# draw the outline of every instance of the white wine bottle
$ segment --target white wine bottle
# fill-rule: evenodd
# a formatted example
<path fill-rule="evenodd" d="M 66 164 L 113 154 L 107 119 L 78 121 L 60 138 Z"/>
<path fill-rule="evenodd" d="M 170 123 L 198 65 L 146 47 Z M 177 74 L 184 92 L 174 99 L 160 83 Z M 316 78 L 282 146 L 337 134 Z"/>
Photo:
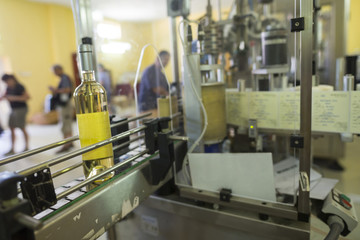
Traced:
<path fill-rule="evenodd" d="M 74 96 L 76 110 L 76 114 L 79 136 L 81 147 L 85 147 L 107 139 L 111 137 L 110 122 L 107 101 L 106 92 L 103 86 L 95 80 L 95 76 L 92 57 L 92 47 L 91 38 L 83 38 L 82 43 L 79 48 L 79 54 L 81 66 L 81 77 L 82 81 L 80 85 L 75 89 Z M 113 166 L 114 165 L 112 145 L 111 143 L 83 154 L 82 156 L 84 172 L 86 178 L 92 177 Z M 113 176 L 113 172 L 96 181 L 98 183 L 109 179 Z"/>

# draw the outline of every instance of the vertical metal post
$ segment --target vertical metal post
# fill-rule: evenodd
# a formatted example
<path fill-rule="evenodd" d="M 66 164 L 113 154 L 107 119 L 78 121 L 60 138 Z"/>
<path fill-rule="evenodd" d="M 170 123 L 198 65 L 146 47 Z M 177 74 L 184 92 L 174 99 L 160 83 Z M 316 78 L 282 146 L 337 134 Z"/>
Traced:
<path fill-rule="evenodd" d="M 172 52 L 171 54 L 172 58 L 173 76 L 173 80 L 176 84 L 177 90 L 177 97 L 180 98 L 181 98 L 181 87 L 179 75 L 179 62 L 178 53 L 177 30 L 176 19 L 175 17 L 171 17 L 170 25 L 171 29 L 171 44 Z"/>
<path fill-rule="evenodd" d="M 300 172 L 306 173 L 310 180 L 311 151 L 311 136 L 312 92 L 312 36 L 313 12 L 312 14 L 313 4 L 312 0 L 300 0 L 300 16 L 305 18 L 305 30 L 300 32 L 300 47 L 299 49 L 300 53 L 301 75 L 301 88 L 300 119 L 300 134 L 304 139 L 304 148 L 300 150 Z M 310 212 L 310 203 L 309 192 L 307 189 L 303 189 L 299 185 L 299 193 L 298 206 L 299 218 L 303 218 L 308 219 Z"/>

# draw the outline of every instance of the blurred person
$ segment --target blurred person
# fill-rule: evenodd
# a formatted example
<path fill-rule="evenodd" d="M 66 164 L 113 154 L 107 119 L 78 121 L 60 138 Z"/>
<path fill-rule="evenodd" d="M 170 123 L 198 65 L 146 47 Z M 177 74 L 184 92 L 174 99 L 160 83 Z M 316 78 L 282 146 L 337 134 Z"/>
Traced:
<path fill-rule="evenodd" d="M 106 91 L 108 104 L 110 103 L 111 95 L 111 79 L 109 71 L 106 69 L 105 68 L 102 64 L 98 64 L 98 69 L 99 83 L 104 87 Z"/>
<path fill-rule="evenodd" d="M 55 88 L 50 86 L 49 88 L 51 91 L 55 100 L 57 107 L 59 117 L 59 121 L 61 124 L 61 130 L 64 138 L 72 137 L 72 128 L 73 110 L 73 106 L 71 101 L 73 89 L 73 85 L 71 80 L 69 76 L 65 74 L 61 65 L 55 64 L 52 68 L 54 74 L 60 78 L 59 85 Z M 74 146 L 73 143 L 67 143 L 58 151 L 55 153 L 63 153 L 68 151 Z"/>
<path fill-rule="evenodd" d="M 139 105 L 139 112 L 154 111 L 157 109 L 157 98 L 163 96 L 167 96 L 169 91 L 167 82 L 164 73 L 162 72 L 161 63 L 165 68 L 169 61 L 170 57 L 170 53 L 164 50 L 159 53 L 160 59 L 156 58 L 155 63 L 145 69 L 142 75 L 140 85 L 140 90 L 138 99 Z"/>
<path fill-rule="evenodd" d="M 29 139 L 28 134 L 25 128 L 26 120 L 26 116 L 28 111 L 27 102 L 30 98 L 30 97 L 23 85 L 19 83 L 17 79 L 14 75 L 4 74 L 1 79 L 7 84 L 6 92 L 4 96 L 0 97 L 0 100 L 6 99 L 10 102 L 11 111 L 9 119 L 9 125 L 11 132 L 11 148 L 9 152 L 5 154 L 7 156 L 15 154 L 14 149 L 16 136 L 15 135 L 15 128 L 19 128 L 23 132 L 25 143 L 25 147 L 24 151 L 27 151 L 29 148 Z"/>
<path fill-rule="evenodd" d="M 102 64 L 98 64 L 98 71 L 99 83 L 105 88 L 107 97 L 108 109 L 109 113 L 112 113 L 111 108 L 111 99 L 112 87 L 112 83 L 110 73 Z"/>

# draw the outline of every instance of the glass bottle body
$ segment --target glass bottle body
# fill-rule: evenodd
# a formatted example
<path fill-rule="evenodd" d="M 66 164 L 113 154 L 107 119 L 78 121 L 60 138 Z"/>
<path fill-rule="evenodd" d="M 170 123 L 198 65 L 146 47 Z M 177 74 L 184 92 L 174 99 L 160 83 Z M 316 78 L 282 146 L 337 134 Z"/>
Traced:
<path fill-rule="evenodd" d="M 84 71 L 82 74 L 82 83 L 75 89 L 74 96 L 77 122 L 81 147 L 85 147 L 107 139 L 111 137 L 110 123 L 105 89 L 98 83 L 95 80 L 93 71 Z M 114 165 L 112 145 L 111 143 L 86 153 L 82 155 L 84 173 L 86 178 L 91 177 L 113 166 Z M 108 179 L 112 177 L 113 173 L 106 176 L 96 181 L 100 182 Z"/>

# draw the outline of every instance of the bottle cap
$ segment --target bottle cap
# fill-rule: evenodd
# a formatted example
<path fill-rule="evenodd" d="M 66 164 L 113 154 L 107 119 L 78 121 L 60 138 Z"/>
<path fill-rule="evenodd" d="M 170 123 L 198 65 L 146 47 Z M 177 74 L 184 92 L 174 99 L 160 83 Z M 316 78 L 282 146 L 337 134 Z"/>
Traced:
<path fill-rule="evenodd" d="M 88 37 L 85 37 L 81 39 L 82 41 L 82 45 L 81 43 L 78 50 L 79 54 L 81 70 L 84 71 L 94 71 L 93 58 L 92 52 L 93 54 L 92 43 L 92 38 Z"/>
<path fill-rule="evenodd" d="M 87 44 L 92 45 L 92 38 L 88 37 L 84 37 L 83 39 L 82 37 L 82 44 Z"/>

